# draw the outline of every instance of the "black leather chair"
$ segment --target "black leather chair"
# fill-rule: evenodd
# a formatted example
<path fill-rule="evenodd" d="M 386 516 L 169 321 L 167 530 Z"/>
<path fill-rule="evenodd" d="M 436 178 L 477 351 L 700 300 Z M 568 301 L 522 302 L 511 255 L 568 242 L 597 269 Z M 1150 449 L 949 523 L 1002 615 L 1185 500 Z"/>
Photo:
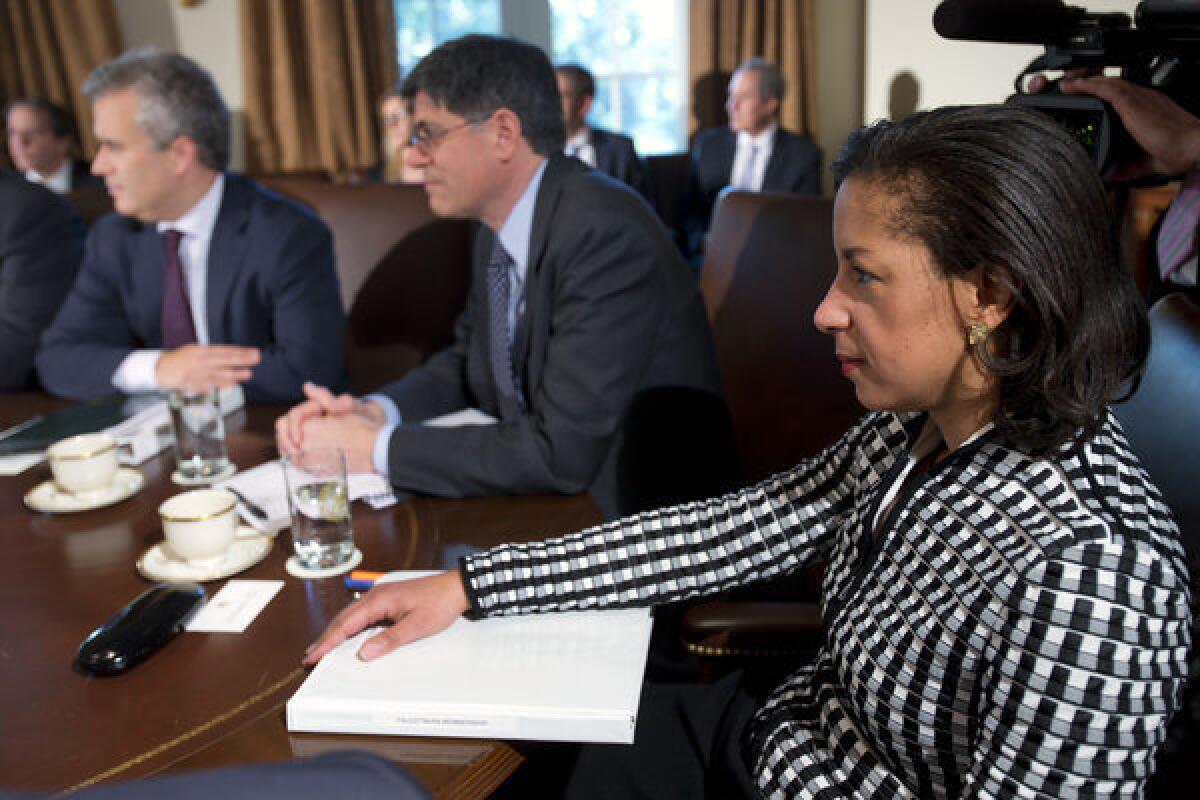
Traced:
<path fill-rule="evenodd" d="M 837 270 L 832 238 L 832 201 L 826 198 L 731 191 L 719 198 L 714 213 L 701 274 L 701 290 L 713 331 L 723 387 L 731 413 L 738 454 L 745 482 L 757 481 L 815 454 L 834 441 L 864 413 L 835 359 L 832 339 L 815 328 L 813 316 Z M 735 593 L 735 599 L 696 605 L 683 616 L 683 640 L 688 650 L 700 656 L 731 659 L 774 657 L 787 664 L 815 649 L 821 620 L 817 600 L 821 571 L 814 567 L 801 576 Z"/>
<path fill-rule="evenodd" d="M 836 263 L 832 239 L 832 201 L 826 198 L 732 191 L 717 200 L 701 274 L 701 289 L 715 341 L 723 388 L 731 411 L 742 471 L 749 481 L 758 480 L 813 455 L 836 440 L 863 413 L 850 382 L 841 374 L 830 337 L 817 330 L 812 317 L 836 274 Z"/>
<path fill-rule="evenodd" d="M 363 394 L 407 372 L 452 341 L 453 323 L 464 307 L 469 280 L 472 227 L 468 221 L 436 218 L 430 209 L 424 189 L 419 185 L 393 184 L 335 184 L 320 180 L 297 178 L 265 178 L 264 184 L 308 206 L 331 227 L 343 303 L 348 312 L 347 365 L 353 390 Z"/>
<path fill-rule="evenodd" d="M 1152 338 L 1150 355 L 1140 386 L 1129 400 L 1114 409 L 1132 446 L 1175 517 L 1188 552 L 1191 575 L 1194 624 L 1200 616 L 1200 306 L 1180 293 L 1160 299 L 1150 311 Z M 1195 795 L 1195 756 L 1200 753 L 1200 641 L 1200 623 L 1194 626 L 1190 678 L 1184 697 L 1184 705 L 1169 727 L 1167 741 L 1160 751 L 1158 769 L 1148 788 L 1148 797 L 1165 799 Z"/>

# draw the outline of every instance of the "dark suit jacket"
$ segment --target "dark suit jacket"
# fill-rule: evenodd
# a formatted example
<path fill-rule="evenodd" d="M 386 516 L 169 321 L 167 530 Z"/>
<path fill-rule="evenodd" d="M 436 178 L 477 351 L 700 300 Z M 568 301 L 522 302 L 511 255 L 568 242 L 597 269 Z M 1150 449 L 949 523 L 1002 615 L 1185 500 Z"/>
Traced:
<path fill-rule="evenodd" d="M 609 516 L 620 511 L 618 475 L 627 413 L 638 395 L 658 387 L 675 387 L 710 399 L 720 394 L 713 343 L 695 281 L 650 208 L 627 187 L 569 157 L 551 156 L 536 198 L 526 282 L 525 313 L 514 348 L 514 363 L 529 410 L 518 418 L 495 425 L 452 429 L 402 425 L 390 439 L 389 478 L 397 488 L 442 496 L 590 491 Z M 456 324 L 454 344 L 382 391 L 394 401 L 407 424 L 466 407 L 477 407 L 494 416 L 501 416 L 490 366 L 486 265 L 495 234 L 482 227 L 475 245 L 472 283 L 465 310 Z"/>
<path fill-rule="evenodd" d="M 596 168 L 608 175 L 629 185 L 649 200 L 651 196 L 648 171 L 644 162 L 638 155 L 631 137 L 595 128 L 590 128 L 591 143 L 596 155 Z"/>
<path fill-rule="evenodd" d="M 0 392 L 29 388 L 32 382 L 34 359 L 38 340 L 60 307 L 75 278 L 83 249 L 84 227 L 67 202 L 43 187 L 28 182 L 16 172 L 0 169 Z"/>
<path fill-rule="evenodd" d="M 692 145 L 684 212 L 684 231 L 690 256 L 703 251 L 703 236 L 707 232 L 717 195 L 730 184 L 737 143 L 737 133 L 723 126 L 708 129 L 697 134 Z M 821 193 L 822 156 L 820 149 L 807 137 L 789 132 L 780 127 L 775 133 L 761 191 L 817 195 Z"/>
<path fill-rule="evenodd" d="M 207 277 L 207 320 L 210 343 L 262 347 L 262 358 L 244 387 L 248 402 L 279 403 L 300 399 L 302 381 L 343 385 L 345 323 L 328 227 L 299 206 L 267 190 L 244 176 L 226 174 L 225 188 L 210 247 Z M 110 213 L 94 224 L 87 238 L 83 267 L 69 297 L 43 338 L 36 365 L 43 384 L 53 393 L 77 399 L 112 393 L 112 374 L 126 357 L 136 349 L 162 347 L 161 312 L 165 245 L 155 226 Z"/>
<path fill-rule="evenodd" d="M 104 190 L 105 186 L 103 178 L 91 173 L 90 163 L 84 161 L 72 160 L 72 174 L 71 191 L 83 189 L 95 189 Z"/>

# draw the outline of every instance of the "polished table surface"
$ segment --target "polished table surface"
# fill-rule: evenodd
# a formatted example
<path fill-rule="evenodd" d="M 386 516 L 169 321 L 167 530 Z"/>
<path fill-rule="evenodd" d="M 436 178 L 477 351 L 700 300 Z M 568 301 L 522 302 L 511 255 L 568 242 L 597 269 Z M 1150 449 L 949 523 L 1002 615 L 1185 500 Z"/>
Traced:
<path fill-rule="evenodd" d="M 35 514 L 23 505 L 23 494 L 51 476 L 45 463 L 14 477 L 0 477 L 0 779 L 0 788 L 60 791 L 167 771 L 286 759 L 346 748 L 371 749 L 403 763 L 439 797 L 484 797 L 518 765 L 521 756 L 500 741 L 288 734 L 284 721 L 284 704 L 306 676 L 299 662 L 303 650 L 352 597 L 340 578 L 303 581 L 286 575 L 283 564 L 291 550 L 286 530 L 263 562 L 234 577 L 241 579 L 283 579 L 284 587 L 243 634 L 182 634 L 157 654 L 124 675 L 95 678 L 72 667 L 76 647 L 88 633 L 152 583 L 139 575 L 133 564 L 145 550 L 163 538 L 155 509 L 164 499 L 180 490 L 170 482 L 170 450 L 140 466 L 148 485 L 132 498 L 106 509 L 67 515 Z M 356 544 L 364 552 L 364 569 L 422 569 L 452 566 L 466 548 L 482 547 L 517 538 L 535 538 L 580 528 L 598 521 L 600 512 L 589 498 L 581 497 L 508 497 L 450 500 L 418 497 L 376 513 L 360 502 L 352 507 Z M 272 426 L 279 409 L 247 408 L 227 418 L 230 457 L 242 470 L 275 457 Z M 40 394 L 0 396 L 0 429 L 62 404 Z M 225 583 L 204 584 L 210 595 Z"/>

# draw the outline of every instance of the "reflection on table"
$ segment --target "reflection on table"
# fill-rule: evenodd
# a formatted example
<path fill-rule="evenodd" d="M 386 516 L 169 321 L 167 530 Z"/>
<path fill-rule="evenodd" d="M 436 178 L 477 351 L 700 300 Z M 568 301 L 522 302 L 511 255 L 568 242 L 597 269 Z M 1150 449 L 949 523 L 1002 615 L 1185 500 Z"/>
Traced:
<path fill-rule="evenodd" d="M 24 507 L 23 495 L 51 475 L 45 463 L 0 483 L 0 607 L 4 608 L 0 632 L 0 788 L 59 791 L 103 781 L 131 779 L 159 772 L 308 756 L 334 749 L 366 748 L 404 763 L 439 797 L 485 797 L 521 760 L 509 746 L 493 741 L 287 734 L 282 706 L 306 676 L 298 664 L 304 648 L 352 597 L 340 578 L 304 582 L 285 575 L 283 563 L 292 550 L 285 530 L 266 559 L 236 578 L 284 580 L 286 584 L 244 634 L 183 634 L 146 662 L 123 675 L 106 678 L 87 676 L 71 667 L 76 647 L 88 633 L 150 584 L 134 570 L 138 557 L 163 538 L 156 507 L 179 489 L 168 480 L 173 464 L 170 451 L 140 466 L 148 485 L 132 497 L 109 508 L 69 515 L 38 514 Z M 364 553 L 363 567 L 377 570 L 453 568 L 462 553 L 513 539 L 539 538 L 596 523 L 601 515 L 589 497 L 508 497 L 449 500 L 418 497 L 377 513 L 361 502 L 352 508 L 356 544 Z M 229 417 L 229 456 L 242 470 L 275 457 L 272 422 L 282 409 L 247 408 Z M 0 429 L 63 404 L 40 394 L 0 396 Z M 224 583 L 218 581 L 205 585 L 211 595 Z"/>

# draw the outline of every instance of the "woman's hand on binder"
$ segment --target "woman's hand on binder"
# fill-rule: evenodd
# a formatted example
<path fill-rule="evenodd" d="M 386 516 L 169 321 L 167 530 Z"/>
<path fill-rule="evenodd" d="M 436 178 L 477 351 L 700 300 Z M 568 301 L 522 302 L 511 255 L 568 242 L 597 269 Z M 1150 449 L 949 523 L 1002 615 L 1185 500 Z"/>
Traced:
<path fill-rule="evenodd" d="M 319 638 L 306 650 L 303 663 L 310 667 L 346 639 L 373 625 L 391 622 L 390 626 L 366 641 L 358 652 L 358 658 L 368 661 L 383 655 L 399 646 L 434 634 L 448 627 L 470 607 L 459 571 L 455 570 L 424 578 L 376 585 L 365 595 L 338 614 Z"/>

